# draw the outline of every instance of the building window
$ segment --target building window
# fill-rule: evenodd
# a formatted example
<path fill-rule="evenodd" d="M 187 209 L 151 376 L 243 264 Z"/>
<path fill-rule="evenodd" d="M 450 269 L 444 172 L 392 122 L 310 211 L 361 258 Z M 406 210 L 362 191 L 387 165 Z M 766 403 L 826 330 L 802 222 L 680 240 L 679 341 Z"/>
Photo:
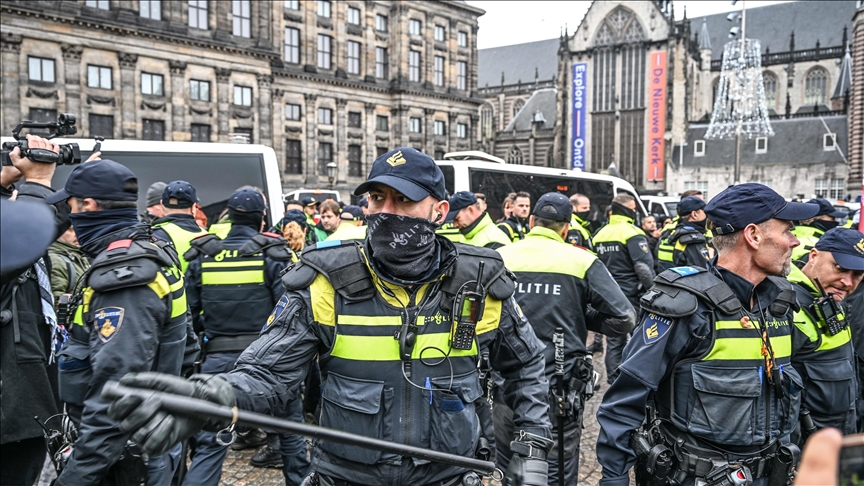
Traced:
<path fill-rule="evenodd" d="M 48 109 L 30 108 L 29 111 L 29 120 L 39 123 L 57 122 L 57 110 Z M 35 135 L 47 135 L 50 133 L 49 129 L 32 129 L 28 132 Z"/>
<path fill-rule="evenodd" d="M 251 11 L 250 0 L 232 0 L 232 8 L 233 20 L 232 31 L 233 35 L 247 38 L 251 37 Z"/>
<path fill-rule="evenodd" d="M 777 79 L 775 75 L 769 71 L 765 71 L 763 74 L 763 84 L 765 95 L 767 109 L 776 109 L 777 85 Z"/>
<path fill-rule="evenodd" d="M 109 0 L 86 0 L 85 5 L 86 7 L 96 8 L 104 10 L 109 10 Z"/>
<path fill-rule="evenodd" d="M 88 75 L 87 86 L 93 88 L 112 89 L 112 68 L 108 67 L 92 65 L 88 65 Z"/>
<path fill-rule="evenodd" d="M 755 143 L 755 152 L 758 154 L 766 153 L 767 151 L 768 140 L 767 137 L 757 137 Z"/>
<path fill-rule="evenodd" d="M 409 19 L 409 35 L 421 35 L 422 26 L 421 21 L 414 19 Z"/>
<path fill-rule="evenodd" d="M 363 177 L 362 164 L 362 149 L 360 145 L 348 145 L 348 177 Z"/>
<path fill-rule="evenodd" d="M 29 80 L 34 81 L 55 82 L 55 62 L 53 59 L 49 59 L 34 57 L 28 57 L 29 69 Z"/>
<path fill-rule="evenodd" d="M 416 82 L 421 82 L 420 73 L 420 62 L 421 57 L 419 51 L 410 50 L 409 53 L 409 81 Z"/>
<path fill-rule="evenodd" d="M 388 18 L 386 15 L 376 14 L 376 30 L 382 32 L 388 32 Z"/>
<path fill-rule="evenodd" d="M 704 156 L 705 154 L 705 141 L 703 140 L 698 140 L 694 142 L 694 156 L 697 157 Z"/>
<path fill-rule="evenodd" d="M 348 51 L 348 55 L 347 72 L 350 74 L 360 74 L 360 43 L 353 41 L 348 41 L 347 45 Z"/>
<path fill-rule="evenodd" d="M 160 120 L 152 120 L 144 119 L 143 123 L 142 140 L 164 141 L 164 121 Z"/>
<path fill-rule="evenodd" d="M 239 106 L 252 106 L 252 88 L 243 86 L 234 86 L 234 105 Z"/>
<path fill-rule="evenodd" d="M 421 133 L 422 129 L 421 131 L 422 122 L 420 118 L 412 117 L 409 121 L 409 131 L 412 133 Z"/>
<path fill-rule="evenodd" d="M 446 125 L 444 121 L 436 120 L 434 122 L 434 135 L 441 136 L 445 135 L 446 133 Z"/>
<path fill-rule="evenodd" d="M 327 164 L 333 161 L 333 154 L 332 143 L 324 142 L 319 142 L 318 149 L 318 174 L 323 176 L 327 175 Z"/>
<path fill-rule="evenodd" d="M 457 126 L 457 137 L 460 138 L 467 138 L 467 124 L 458 123 Z"/>
<path fill-rule="evenodd" d="M 289 174 L 302 174 L 301 147 L 301 141 L 297 140 L 286 140 L 286 157 L 285 172 Z"/>
<path fill-rule="evenodd" d="M 285 105 L 285 114 L 286 120 L 296 121 L 300 121 L 301 117 L 301 106 L 298 104 L 293 104 L 289 103 Z"/>
<path fill-rule="evenodd" d="M 362 114 L 359 112 L 348 112 L 348 128 L 362 128 Z"/>
<path fill-rule="evenodd" d="M 376 147 L 376 159 L 387 153 L 390 150 L 386 147 Z"/>
<path fill-rule="evenodd" d="M 240 127 L 234 129 L 233 134 L 233 138 L 235 142 L 242 141 L 242 143 L 251 144 L 253 143 L 253 136 L 251 128 L 238 128 Z"/>
<path fill-rule="evenodd" d="M 90 113 L 89 116 L 89 123 L 90 137 L 95 137 L 100 136 L 106 138 L 113 138 L 114 134 L 114 124 L 113 126 L 114 117 L 110 115 L 99 115 Z"/>
<path fill-rule="evenodd" d="M 292 10 L 299 10 L 299 0 L 284 0 L 284 8 Z"/>
<path fill-rule="evenodd" d="M 482 129 L 481 137 L 484 139 L 491 139 L 493 135 L 494 125 L 494 109 L 490 103 L 485 103 L 481 109 L 480 119 L 481 131 Z"/>
<path fill-rule="evenodd" d="M 442 56 L 435 56 L 434 63 L 434 84 L 437 86 L 444 86 L 445 81 L 444 78 L 444 72 L 445 58 Z"/>
<path fill-rule="evenodd" d="M 331 2 L 326 0 L 318 0 L 317 5 L 317 12 L 319 17 L 331 18 Z"/>
<path fill-rule="evenodd" d="M 144 18 L 148 18 L 154 20 L 161 20 L 161 0 L 139 0 L 139 10 L 140 16 Z"/>
<path fill-rule="evenodd" d="M 457 64 L 457 89 L 462 90 L 467 90 L 467 63 L 464 61 L 458 61 Z"/>
<path fill-rule="evenodd" d="M 806 74 L 805 83 L 805 96 L 804 105 L 826 104 L 826 100 L 828 83 L 828 72 L 823 68 L 818 66 L 813 68 Z"/>
<path fill-rule="evenodd" d="M 461 31 L 459 32 L 458 33 L 458 47 L 467 47 L 468 45 L 468 37 L 466 32 Z"/>
<path fill-rule="evenodd" d="M 508 152 L 507 159 L 507 163 L 519 165 L 523 164 L 523 158 L 521 150 L 516 146 L 512 145 Z"/>
<path fill-rule="evenodd" d="M 347 23 L 354 25 L 360 25 L 361 21 L 360 22 L 361 14 L 360 9 L 353 7 L 349 7 L 348 10 Z"/>
<path fill-rule="evenodd" d="M 437 149 L 434 152 L 434 159 L 437 160 L 443 160 L 445 156 L 445 152 L 443 150 Z"/>
<path fill-rule="evenodd" d="M 708 189 L 708 181 L 685 181 L 684 186 L 684 191 L 693 190 L 701 191 L 705 200 L 709 200 Z"/>
<path fill-rule="evenodd" d="M 434 40 L 437 41 L 441 42 L 445 41 L 445 37 L 446 33 L 445 27 L 440 25 L 435 25 L 434 32 Z"/>
<path fill-rule="evenodd" d="M 207 15 L 207 0 L 189 0 L 188 18 L 190 27 L 205 30 L 208 28 Z"/>
<path fill-rule="evenodd" d="M 828 180 L 823 178 L 816 178 L 815 181 L 814 193 L 817 198 L 824 198 L 827 196 L 828 188 Z"/>
<path fill-rule="evenodd" d="M 299 64 L 300 60 L 300 42 L 299 37 L 300 33 L 299 29 L 293 28 L 285 28 L 285 51 L 284 58 L 285 62 L 293 64 Z"/>
<path fill-rule="evenodd" d="M 525 104 L 525 100 L 521 98 L 519 98 L 514 101 L 512 108 L 512 116 L 515 117 L 519 112 Z"/>
<path fill-rule="evenodd" d="M 325 125 L 332 125 L 332 109 L 328 108 L 318 108 L 318 124 Z"/>
<path fill-rule="evenodd" d="M 836 133 L 827 133 L 823 135 L 823 151 L 836 151 Z"/>
<path fill-rule="evenodd" d="M 190 99 L 200 101 L 210 101 L 210 97 L 209 88 L 210 83 L 208 81 L 204 81 L 192 79 L 190 82 Z"/>
<path fill-rule="evenodd" d="M 210 125 L 204 124 L 191 124 L 191 142 L 211 142 L 210 135 Z"/>
<path fill-rule="evenodd" d="M 158 74 L 142 73 L 141 78 L 141 91 L 143 94 L 160 96 L 164 95 L 163 86 L 163 76 Z"/>
<path fill-rule="evenodd" d="M 376 62 L 375 77 L 379 79 L 384 79 L 388 78 L 389 65 L 388 56 L 388 52 L 386 48 L 376 47 Z"/>
<path fill-rule="evenodd" d="M 318 37 L 318 50 L 317 67 L 324 69 L 330 69 L 332 60 L 331 45 L 332 38 L 330 36 L 319 34 Z"/>
<path fill-rule="evenodd" d="M 831 181 L 829 196 L 830 199 L 842 199 L 845 192 L 846 183 L 845 179 L 839 178 L 832 178 Z"/>
<path fill-rule="evenodd" d="M 387 116 L 377 115 L 376 118 L 376 131 L 389 131 L 389 120 Z"/>

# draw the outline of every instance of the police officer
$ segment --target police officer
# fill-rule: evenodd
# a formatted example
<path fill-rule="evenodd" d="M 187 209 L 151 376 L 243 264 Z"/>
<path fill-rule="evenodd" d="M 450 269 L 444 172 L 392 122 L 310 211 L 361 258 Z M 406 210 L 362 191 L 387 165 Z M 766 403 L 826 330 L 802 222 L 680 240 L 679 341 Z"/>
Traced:
<path fill-rule="evenodd" d="M 208 233 L 199 227 L 195 219 L 196 210 L 195 205 L 199 200 L 194 187 L 186 181 L 178 180 L 167 184 L 162 194 L 161 202 L 164 216 L 153 221 L 153 235 L 159 239 L 173 243 L 177 252 L 180 257 L 181 267 L 184 273 L 188 267 L 188 262 L 183 256 L 191 248 L 190 240 Z"/>
<path fill-rule="evenodd" d="M 124 453 L 130 434 L 119 430 L 119 424 L 106 415 L 109 403 L 100 396 L 104 382 L 120 379 L 126 373 L 156 370 L 173 376 L 180 373 L 186 343 L 187 307 L 183 279 L 178 259 L 171 246 L 151 238 L 149 226 L 138 223 L 137 210 L 138 185 L 136 176 L 124 166 L 107 159 L 80 164 L 70 174 L 63 189 L 46 198 L 47 203 L 54 204 L 66 201 L 71 209 L 69 216 L 83 251 L 91 260 L 91 267 L 78 285 L 73 301 L 76 305 L 67 324 L 68 336 L 59 356 L 59 394 L 79 431 L 70 459 L 55 483 L 62 486 L 99 484 L 104 478 L 113 483 L 121 483 L 139 475 L 141 465 L 133 461 L 115 465 Z M 150 456 L 147 466 L 148 484 L 161 485 L 170 480 L 174 470 L 164 453 Z"/>
<path fill-rule="evenodd" d="M 664 223 L 661 227 L 661 232 L 665 232 L 673 230 L 680 220 L 680 216 L 676 214 L 675 216 Z M 696 197 L 704 200 L 704 196 L 702 192 L 698 190 L 688 190 L 681 193 L 680 198 L 683 199 L 689 197 Z"/>
<path fill-rule="evenodd" d="M 800 309 L 794 316 L 792 364 L 804 380 L 805 390 L 802 397 L 801 447 L 809 434 L 824 427 L 834 427 L 846 434 L 856 433 L 856 399 L 858 395 L 856 373 L 857 364 L 851 336 L 853 332 L 842 301 L 856 290 L 864 274 L 864 234 L 854 229 L 834 228 L 827 231 L 810 251 L 808 261 L 800 270 L 794 266 L 788 280 L 794 284 Z M 812 422 L 812 427 L 806 418 L 807 411 Z M 839 303 L 834 305 L 826 299 L 832 299 Z M 832 320 L 830 327 L 826 320 Z"/>
<path fill-rule="evenodd" d="M 340 220 L 338 228 L 326 239 L 331 240 L 364 240 L 366 236 L 366 226 L 362 223 L 364 222 L 362 210 L 359 206 L 353 205 L 346 205 L 339 214 Z"/>
<path fill-rule="evenodd" d="M 589 228 L 590 224 L 589 218 L 591 207 L 591 203 L 589 198 L 582 194 L 577 193 L 570 196 L 569 200 L 572 206 L 572 214 L 570 222 L 570 228 L 566 238 L 567 242 L 573 245 L 582 247 L 591 250 L 592 248 L 591 236 Z"/>
<path fill-rule="evenodd" d="M 478 349 L 489 348 L 491 365 L 502 375 L 504 402 L 515 411 L 514 458 L 506 475 L 511 484 L 546 485 L 546 453 L 550 447 L 547 395 L 548 384 L 543 372 L 542 346 L 512 297 L 514 286 L 496 251 L 454 243 L 433 234 L 437 224 L 448 212 L 443 174 L 431 157 L 411 148 L 399 148 L 380 156 L 374 163 L 368 180 L 356 189 L 355 195 L 369 191 L 368 235 L 364 243 L 353 241 L 339 246 L 324 244 L 304 250 L 300 264 L 291 267 L 282 280 L 288 289 L 265 322 L 261 337 L 242 354 L 234 371 L 222 375 L 193 377 L 192 382 L 154 374 L 133 375 L 122 381 L 127 385 L 168 390 L 258 412 L 274 412 L 295 395 L 310 360 L 319 352 L 323 383 L 319 419 L 321 426 L 470 457 L 478 441 L 478 424 L 473 402 L 482 395 L 476 367 Z M 323 485 L 384 484 L 440 485 L 476 484 L 477 475 L 461 468 L 324 441 L 314 444 L 312 466 Z M 115 402 L 114 413 L 132 427 L 145 450 L 157 451 L 204 426 L 219 430 L 225 423 L 152 412 L 150 404 L 128 396 Z M 460 302 L 474 294 L 480 294 L 474 312 L 462 314 Z M 461 321 L 452 342 L 450 336 L 456 321 Z M 480 287 L 475 283 L 483 261 Z"/>
<path fill-rule="evenodd" d="M 822 235 L 828 230 L 838 226 L 836 219 L 846 216 L 846 214 L 838 210 L 827 200 L 823 198 L 815 198 L 808 201 L 811 204 L 817 204 L 819 207 L 819 212 L 814 218 L 803 221 L 793 229 L 793 233 L 802 244 L 794 250 L 792 256 L 792 261 L 797 261 L 808 255 L 811 250 Z"/>
<path fill-rule="evenodd" d="M 308 225 L 314 237 L 314 242 L 323 241 L 328 237 L 326 232 L 315 223 L 314 217 L 318 211 L 318 205 L 321 203 L 313 197 L 306 197 L 301 200 L 301 204 L 303 205 L 303 210 L 306 215 Z"/>
<path fill-rule="evenodd" d="M 703 199 L 693 196 L 689 196 L 680 200 L 677 206 L 679 221 L 673 229 L 662 234 L 658 248 L 658 271 L 663 271 L 673 267 L 682 266 L 690 266 L 705 267 L 709 258 L 709 250 L 706 235 L 706 216 L 704 211 L 705 203 Z"/>
<path fill-rule="evenodd" d="M 255 189 L 245 188 L 233 193 L 228 202 L 229 217 L 232 222 L 231 230 L 223 241 L 211 234 L 191 240 L 191 249 L 184 255 L 190 262 L 187 274 L 189 304 L 196 330 L 202 330 L 205 336 L 203 361 L 201 367 L 203 373 L 220 373 L 230 371 L 242 352 L 259 337 L 260 326 L 282 294 L 280 275 L 292 257 L 282 238 L 272 234 L 262 234 L 266 206 L 263 196 Z M 216 433 L 202 432 L 196 438 L 197 445 L 184 484 L 199 486 L 218 484 L 228 447 L 217 442 Z M 283 462 L 289 484 L 299 483 L 307 467 L 304 450 L 301 458 L 298 453 Z M 292 400 L 289 419 L 302 421 L 302 412 L 300 400 Z"/>
<path fill-rule="evenodd" d="M 546 193 L 538 199 L 529 222 L 531 228 L 525 239 L 499 249 L 506 266 L 517 275 L 516 299 L 525 314 L 531 317 L 531 324 L 536 334 L 545 344 L 545 373 L 550 385 L 550 415 L 555 443 L 548 458 L 549 470 L 549 484 L 558 484 L 558 476 L 563 473 L 567 485 L 577 485 L 579 468 L 579 444 L 581 439 L 583 400 L 593 392 L 593 366 L 585 345 L 588 330 L 612 336 L 624 335 L 634 329 L 636 316 L 634 310 L 601 261 L 589 251 L 567 245 L 564 238 L 570 230 L 571 204 L 567 197 L 559 193 Z M 560 422 L 556 418 L 556 396 L 559 385 L 555 367 L 555 344 L 552 339 L 557 327 L 563 329 L 564 369 L 564 398 L 570 406 L 563 426 L 564 444 L 558 444 Z M 496 403 L 494 409 L 495 431 L 501 438 L 498 450 L 501 464 L 509 463 L 510 449 L 505 445 L 514 428 L 512 410 L 502 403 Z M 558 471 L 558 455 L 563 449 L 565 460 L 565 471 Z"/>
<path fill-rule="evenodd" d="M 512 241 L 522 240 L 529 230 L 529 226 L 528 219 L 530 211 L 530 194 L 523 191 L 515 193 L 511 208 L 511 214 L 497 225 Z"/>
<path fill-rule="evenodd" d="M 636 217 L 636 200 L 631 196 L 624 193 L 614 197 L 611 203 L 611 213 L 608 224 L 602 227 L 592 238 L 593 245 L 600 259 L 608 269 L 634 308 L 638 308 L 639 297 L 653 284 L 652 280 L 654 276 L 653 260 L 647 240 L 643 231 L 633 224 Z M 607 381 L 610 385 L 618 375 L 617 369 L 621 362 L 621 355 L 628 338 L 624 336 L 607 337 L 607 346 L 605 360 L 607 375 Z M 600 337 L 595 335 L 595 345 Z"/>
<path fill-rule="evenodd" d="M 510 243 L 510 238 L 495 225 L 488 213 L 480 209 L 480 204 L 474 194 L 469 191 L 458 191 L 448 200 L 450 208 L 445 222 L 453 224 L 459 231 L 463 237 L 462 243 L 477 246 L 495 249 Z"/>
<path fill-rule="evenodd" d="M 713 228 L 718 256 L 705 268 L 677 267 L 659 274 L 654 287 L 641 298 L 642 314 L 639 330 L 627 347 L 618 378 L 607 391 L 598 411 L 599 435 L 596 454 L 603 469 L 601 485 L 628 485 L 628 470 L 637 462 L 637 482 L 661 484 L 674 477 L 675 484 L 692 484 L 695 479 L 713 484 L 724 476 L 745 483 L 750 477 L 755 485 L 768 484 L 769 474 L 775 475 L 771 484 L 786 484 L 798 453 L 783 443 L 797 424 L 802 380 L 790 363 L 792 313 L 797 306 L 794 291 L 784 276 L 789 274 L 791 250 L 799 243 L 791 232 L 792 221 L 810 218 L 819 210 L 815 205 L 788 202 L 767 186 L 749 183 L 729 187 L 714 198 L 705 209 Z"/>
<path fill-rule="evenodd" d="M 167 184 L 165 182 L 157 181 L 149 186 L 146 195 L 146 209 L 144 214 L 139 217 L 139 220 L 143 223 L 151 223 L 155 220 L 164 216 L 164 211 L 161 202 L 162 195 Z"/>

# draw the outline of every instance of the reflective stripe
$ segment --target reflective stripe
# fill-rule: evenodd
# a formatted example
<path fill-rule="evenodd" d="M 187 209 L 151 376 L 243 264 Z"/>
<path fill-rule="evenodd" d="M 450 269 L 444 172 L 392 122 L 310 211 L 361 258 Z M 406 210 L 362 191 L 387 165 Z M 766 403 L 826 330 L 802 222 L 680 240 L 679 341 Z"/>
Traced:
<path fill-rule="evenodd" d="M 719 330 L 730 329 L 737 330 L 742 329 L 746 329 L 742 326 L 740 321 L 717 321 L 715 324 L 715 329 Z"/>
<path fill-rule="evenodd" d="M 172 295 L 172 305 L 171 318 L 175 318 L 185 314 L 188 309 L 184 283 L 184 281 L 181 277 L 174 282 L 170 284 L 170 288 Z"/>
<path fill-rule="evenodd" d="M 345 315 L 339 315 L 337 319 L 338 324 L 343 325 L 377 326 L 402 326 L 402 321 L 401 316 L 367 316 Z"/>
<path fill-rule="evenodd" d="M 255 259 L 257 260 L 234 261 L 212 262 L 202 262 L 202 269 L 213 268 L 219 268 L 248 267 L 263 267 L 265 262 L 261 259 Z"/>
<path fill-rule="evenodd" d="M 716 338 L 713 346 L 710 352 L 702 361 L 715 360 L 746 360 L 751 361 L 764 359 L 761 352 L 762 346 L 762 338 L 758 336 L 751 338 Z M 775 358 L 783 358 L 791 356 L 792 344 L 790 335 L 772 336 L 770 341 L 774 351 Z M 754 329 L 754 333 L 759 332 Z"/>
<path fill-rule="evenodd" d="M 83 291 L 82 303 L 76 307 L 75 312 L 73 319 L 73 323 L 80 326 L 84 325 L 83 317 L 83 313 L 89 312 L 89 305 L 93 295 L 95 291 L 90 287 L 86 287 Z"/>
<path fill-rule="evenodd" d="M 161 272 L 157 272 L 156 276 L 153 281 L 148 284 L 148 287 L 155 292 L 159 299 L 161 299 L 171 292 L 171 287 L 167 279 Z"/>
<path fill-rule="evenodd" d="M 265 282 L 263 269 L 261 270 L 227 271 L 222 272 L 216 271 L 202 271 L 201 277 L 202 285 L 228 285 L 251 284 L 261 284 Z"/>
<path fill-rule="evenodd" d="M 851 328 L 848 326 L 839 333 L 833 336 L 826 333 L 821 333 L 821 341 L 819 346 L 816 350 L 817 352 L 835 349 L 845 345 L 851 341 Z"/>
<path fill-rule="evenodd" d="M 221 239 L 224 239 L 231 230 L 232 224 L 229 220 L 225 222 L 218 222 L 211 225 L 208 232 L 215 235 Z"/>
<path fill-rule="evenodd" d="M 661 261 L 673 262 L 673 249 L 670 247 L 661 246 L 658 250 L 658 260 Z"/>
<path fill-rule="evenodd" d="M 390 336 L 361 336 L 337 334 L 330 355 L 339 358 L 358 361 L 399 361 L 399 341 Z M 476 341 L 470 350 L 464 350 L 450 349 L 450 339 L 448 333 L 432 333 L 430 334 L 419 334 L 412 352 L 412 359 L 421 359 L 421 352 L 424 359 L 442 358 L 449 351 L 449 357 L 461 357 L 477 355 Z"/>
<path fill-rule="evenodd" d="M 312 311 L 314 321 L 322 325 L 335 326 L 335 291 L 330 283 L 323 274 L 319 273 L 309 288 Z"/>
<path fill-rule="evenodd" d="M 200 229 L 196 232 L 187 230 L 172 222 L 166 222 L 155 225 L 165 231 L 171 240 L 178 254 L 181 265 L 181 269 L 184 274 L 188 267 L 188 263 L 183 257 L 186 252 L 191 248 L 191 240 L 207 233 Z"/>

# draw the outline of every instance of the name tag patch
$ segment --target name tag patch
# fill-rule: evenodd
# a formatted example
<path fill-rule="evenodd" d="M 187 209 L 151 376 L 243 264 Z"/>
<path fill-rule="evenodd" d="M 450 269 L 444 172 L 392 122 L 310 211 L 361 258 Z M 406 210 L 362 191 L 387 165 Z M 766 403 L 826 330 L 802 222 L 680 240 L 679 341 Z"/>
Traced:
<path fill-rule="evenodd" d="M 668 331 L 674 323 L 674 320 L 666 317 L 661 316 L 651 313 L 646 318 L 642 325 L 643 331 L 643 336 L 645 343 L 649 345 L 660 340 Z"/>
<path fill-rule="evenodd" d="M 264 327 L 265 330 L 277 319 L 282 316 L 286 310 L 289 303 L 289 299 L 286 295 L 282 295 L 280 299 L 268 318 Z"/>
<path fill-rule="evenodd" d="M 121 307 L 108 307 L 99 309 L 94 312 L 94 327 L 100 339 L 103 343 L 107 343 L 118 333 L 123 321 L 125 309 Z"/>

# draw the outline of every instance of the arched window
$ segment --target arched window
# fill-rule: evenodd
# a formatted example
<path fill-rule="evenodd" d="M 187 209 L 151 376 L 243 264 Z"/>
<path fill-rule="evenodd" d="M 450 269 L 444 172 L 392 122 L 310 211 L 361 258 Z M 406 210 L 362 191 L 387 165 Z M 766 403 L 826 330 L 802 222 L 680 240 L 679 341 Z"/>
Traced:
<path fill-rule="evenodd" d="M 711 105 L 713 111 L 713 108 L 716 103 L 718 94 L 719 84 L 720 78 L 718 77 L 713 81 L 712 88 L 712 101 Z"/>
<path fill-rule="evenodd" d="M 762 73 L 763 79 L 763 83 L 767 108 L 776 110 L 777 88 L 777 77 L 769 71 L 766 71 Z"/>
<path fill-rule="evenodd" d="M 525 100 L 521 98 L 514 100 L 513 107 L 513 116 L 514 118 L 524 105 L 525 103 Z"/>
<path fill-rule="evenodd" d="M 604 19 L 595 35 L 594 42 L 594 46 L 601 46 L 626 43 L 635 43 L 643 40 L 645 36 L 644 31 L 633 12 L 626 8 L 620 6 L 616 8 Z"/>
<path fill-rule="evenodd" d="M 824 68 L 817 66 L 809 71 L 805 77 L 805 86 L 804 101 L 805 105 L 826 104 L 828 84 L 828 73 Z"/>
<path fill-rule="evenodd" d="M 481 109 L 481 139 L 491 139 L 494 135 L 494 110 L 491 104 L 485 103 Z"/>
<path fill-rule="evenodd" d="M 507 157 L 507 163 L 513 164 L 522 165 L 523 161 L 522 152 L 517 146 L 513 145 L 509 150 Z"/>

